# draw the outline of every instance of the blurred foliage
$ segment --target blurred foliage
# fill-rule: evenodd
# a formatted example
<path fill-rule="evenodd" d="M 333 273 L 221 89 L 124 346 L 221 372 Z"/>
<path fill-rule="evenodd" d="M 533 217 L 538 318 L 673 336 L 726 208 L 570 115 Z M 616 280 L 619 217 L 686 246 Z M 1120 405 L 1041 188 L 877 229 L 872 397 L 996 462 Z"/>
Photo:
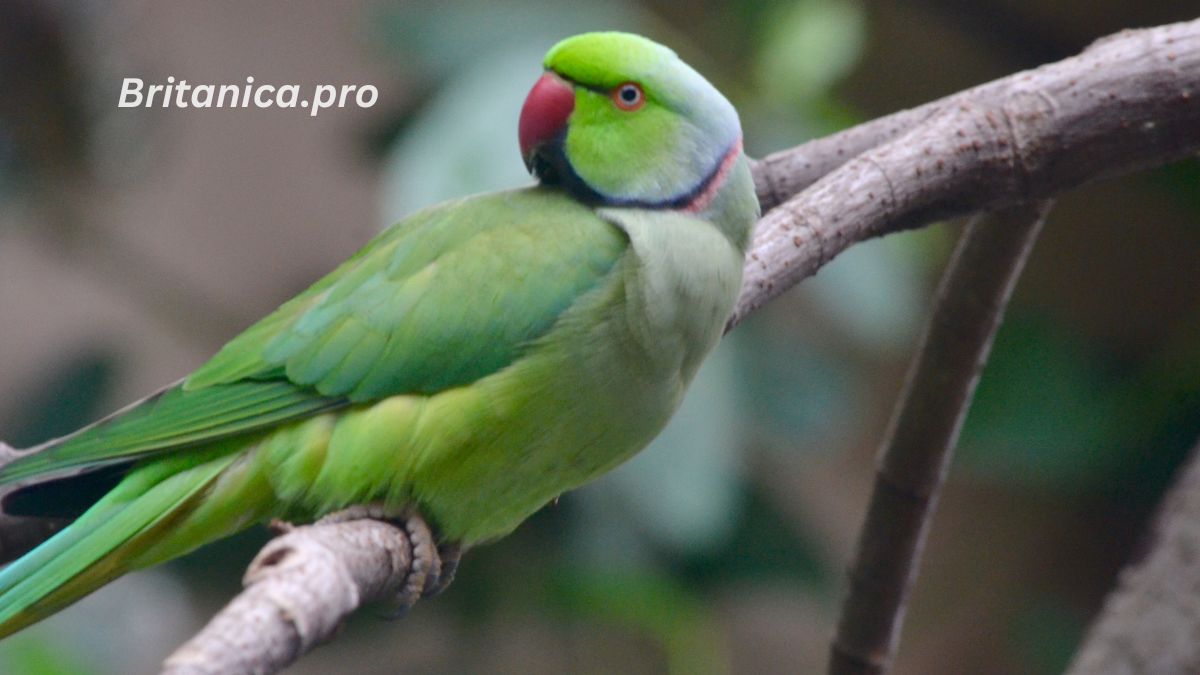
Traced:
<path fill-rule="evenodd" d="M 590 570 L 573 565 L 565 568 L 556 581 L 558 602 L 570 619 L 613 623 L 630 630 L 650 635 L 659 642 L 666 656 L 667 672 L 679 675 L 713 675 L 728 672 L 728 656 L 718 628 L 710 616 L 707 605 L 672 578 L 666 574 L 605 569 Z"/>
<path fill-rule="evenodd" d="M 646 451 L 610 475 L 546 508 L 504 542 L 470 552 L 452 589 L 398 625 L 383 625 L 368 611 L 295 672 L 391 672 L 406 665 L 417 672 L 624 672 L 632 659 L 645 661 L 642 672 L 755 672 L 754 663 L 790 663 L 799 673 L 822 667 L 760 637 L 760 624 L 720 612 L 752 588 L 814 600 L 784 614 L 762 607 L 758 621 L 787 626 L 832 626 L 845 555 L 891 404 L 926 313 L 932 287 L 958 229 L 941 226 L 856 246 L 738 328 L 706 364 L 672 424 Z M 1000 575 L 985 604 L 963 608 L 978 570 L 1000 564 L 982 551 L 956 558 L 934 542 L 927 567 L 946 575 L 929 604 L 948 616 L 998 617 L 999 629 L 968 664 L 938 658 L 963 653 L 925 635 L 906 636 L 898 672 L 932 672 L 910 664 L 941 664 L 941 672 L 1059 672 L 1116 570 L 1132 551 L 1141 525 L 1200 429 L 1200 295 L 1186 287 L 1080 303 L 1107 288 L 1138 289 L 1143 271 L 1134 264 L 1072 268 L 1077 255 L 1122 261 L 1135 244 L 1162 240 L 1152 271 L 1195 284 L 1194 259 L 1200 243 L 1200 162 L 1194 159 L 1105 186 L 1057 207 L 997 342 L 966 425 L 952 480 L 964 496 L 945 504 L 982 529 L 1009 516 L 1002 508 L 1036 497 L 1046 510 L 1015 525 L 1029 541 L 1057 541 L 1066 521 L 1095 550 L 1038 549 L 1038 559 Z M 667 43 L 727 92 L 742 114 L 748 150 L 758 156 L 1031 64 L 1030 60 L 1068 54 L 1107 31 L 1170 18 L 1163 6 L 1144 11 L 1072 1 L 1047 11 L 1028 3 L 986 3 L 972 8 L 936 0 L 900 5 L 844 0 L 673 3 L 609 0 L 578 6 L 523 0 L 512 3 L 366 3 L 348 12 L 351 36 L 405 86 L 345 147 L 378 164 L 380 227 L 422 206 L 466 194 L 529 183 L 514 140 L 518 112 L 546 49 L 565 34 L 598 29 L 636 30 Z M 97 76 L 85 56 L 108 58 L 122 46 L 89 42 L 88 21 L 99 10 L 21 0 L 0 10 L 0 216 L 14 190 L 49 185 L 43 207 L 53 210 L 57 184 L 86 169 L 86 145 L 94 144 L 99 167 L 138 157 L 169 173 L 172 136 L 160 132 L 161 153 L 137 152 L 127 122 L 94 129 L 77 99 L 80 83 Z M 0 647 L 0 671 L 39 673 L 128 672 L 124 644 L 97 645 L 107 633 L 92 626 L 126 596 L 140 604 L 121 618 L 169 627 L 207 615 L 236 590 L 241 571 L 268 534 L 257 529 L 201 550 L 169 566 L 193 590 L 189 598 L 162 575 L 138 575 Z M 34 383 L 0 381 L 0 437 L 22 446 L 68 432 L 126 401 L 114 400 L 124 380 L 147 365 L 130 356 L 117 359 L 104 332 L 82 330 L 55 361 L 38 365 Z M 185 16 L 199 40 L 221 46 L 239 27 Z M 489 640 L 516 645 L 522 636 L 534 647 L 515 664 L 493 658 Z M 165 5 L 153 13 L 127 7 L 124 25 L 153 24 L 177 8 Z M 171 207 L 185 210 L 223 197 L 180 192 Z M 312 7 L 295 6 L 275 21 L 304 21 Z M 1115 205 L 1135 204 L 1130 222 L 1118 221 Z M 280 137 L 243 150 L 271 154 Z M 1120 330 L 1135 315 L 1141 331 Z M 424 653 L 412 641 L 432 635 Z M 326 199 L 297 193 L 282 199 Z"/>
<path fill-rule="evenodd" d="M 1014 311 L 998 335 L 995 348 L 964 429 L 961 459 L 968 469 L 991 472 L 1000 480 L 1022 483 L 1031 482 L 1048 489 L 1086 489 L 1108 478 L 1112 465 L 1126 457 L 1123 441 L 1144 431 L 1126 414 L 1128 384 L 1105 372 L 1102 356 L 1094 353 L 1073 334 L 1051 321 L 1027 318 Z"/>
<path fill-rule="evenodd" d="M 1018 312 L 1008 318 L 997 337 L 995 349 L 964 429 L 962 460 L 968 470 L 983 472 L 999 480 L 1046 490 L 1087 492 L 1119 486 L 1127 494 L 1137 493 L 1146 507 L 1161 493 L 1200 428 L 1200 396 L 1195 389 L 1200 379 L 1171 377 L 1154 363 L 1121 364 L 1115 355 L 1102 353 L 1048 317 L 1029 317 Z M 1184 354 L 1170 361 L 1182 364 Z"/>
<path fill-rule="evenodd" d="M 733 533 L 723 547 L 676 560 L 671 566 L 679 575 L 697 588 L 713 593 L 725 585 L 737 582 L 781 581 L 801 592 L 807 592 L 818 597 L 826 596 L 835 585 L 837 572 L 827 567 L 820 552 L 821 543 L 815 535 L 805 532 L 781 514 L 769 496 L 748 485 L 740 496 L 740 515 Z"/>
<path fill-rule="evenodd" d="M 824 99 L 827 91 L 850 72 L 857 62 L 866 40 L 866 16 L 864 8 L 856 3 L 843 0 L 802 0 L 793 4 L 779 4 L 772 7 L 765 21 L 756 61 L 758 87 L 769 100 L 796 106 L 812 105 Z"/>
<path fill-rule="evenodd" d="M 1174 200 L 1178 200 L 1183 207 L 1194 213 L 1200 212 L 1200 159 L 1195 159 L 1181 161 L 1150 172 L 1151 179 L 1162 185 L 1164 194 Z"/>
<path fill-rule="evenodd" d="M 1010 640 L 1015 646 L 1019 659 L 1025 663 L 1028 672 L 1051 673 L 1061 673 L 1066 669 L 1075 651 L 1075 647 L 1086 628 L 1078 614 L 1053 598 L 1036 600 L 1020 614 Z"/>
<path fill-rule="evenodd" d="M 844 362 L 832 357 L 818 345 L 778 329 L 777 323 L 761 316 L 753 316 L 737 331 L 748 335 L 754 347 L 742 350 L 740 383 L 745 390 L 742 404 L 753 409 L 757 435 L 789 445 L 791 439 L 802 438 L 810 439 L 806 447 L 821 448 L 821 442 L 835 437 L 847 414 L 849 404 L 853 399 L 854 373 Z"/>

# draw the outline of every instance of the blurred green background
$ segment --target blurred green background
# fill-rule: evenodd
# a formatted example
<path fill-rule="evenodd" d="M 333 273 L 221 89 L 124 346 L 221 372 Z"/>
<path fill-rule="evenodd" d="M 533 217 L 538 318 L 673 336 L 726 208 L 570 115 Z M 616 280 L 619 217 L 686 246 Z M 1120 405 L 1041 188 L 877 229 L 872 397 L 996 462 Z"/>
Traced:
<path fill-rule="evenodd" d="M 1095 38 L 1118 30 L 1191 18 L 1195 0 L 1136 3 L 1108 0 L 871 3 L 852 0 L 555 3 L 313 2 L 90 2 L 5 0 L 0 9 L 0 437 L 19 446 L 64 433 L 189 372 L 230 337 L 345 258 L 375 231 L 420 206 L 453 196 L 527 183 L 514 138 L 518 111 L 546 49 L 564 35 L 595 29 L 632 29 L 669 44 L 729 95 L 743 115 L 748 150 L 754 157 L 1078 51 Z M 339 637 L 290 669 L 291 673 L 810 673 L 822 670 L 846 565 L 866 501 L 876 449 L 957 225 L 950 223 L 856 247 L 734 331 L 708 364 L 678 417 L 654 446 L 610 476 L 542 511 L 506 541 L 470 552 L 452 589 L 391 624 L 364 610 Z M 1137 553 L 1147 517 L 1200 431 L 1200 168 L 1195 160 L 1074 191 L 1060 200 L 1022 280 L 966 427 L 907 623 L 897 673 L 1053 673 L 1061 670 L 1122 564 Z M 34 629 L 0 643 L 0 673 L 147 673 L 237 590 L 243 568 L 268 535 L 258 529 L 156 570 L 130 575 Z M 313 119 L 304 110 L 116 108 L 123 76 L 163 82 L 169 74 L 196 83 L 375 84 L 381 95 L 375 108 L 328 109 Z"/>

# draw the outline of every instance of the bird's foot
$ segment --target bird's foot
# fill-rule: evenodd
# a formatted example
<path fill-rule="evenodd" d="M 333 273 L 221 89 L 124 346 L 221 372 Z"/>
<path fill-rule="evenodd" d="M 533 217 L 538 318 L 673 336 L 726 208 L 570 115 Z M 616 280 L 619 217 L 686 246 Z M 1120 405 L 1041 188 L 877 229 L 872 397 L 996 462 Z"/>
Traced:
<path fill-rule="evenodd" d="M 438 546 L 431 529 L 421 515 L 412 508 L 396 509 L 377 503 L 352 506 L 320 518 L 319 523 L 335 523 L 363 519 L 373 519 L 392 523 L 404 531 L 410 543 L 411 560 L 408 573 L 399 587 L 386 613 L 387 618 L 400 618 L 421 598 L 434 596 L 445 590 L 453 580 L 461 557 L 462 549 L 457 543 Z"/>
<path fill-rule="evenodd" d="M 440 574 L 432 584 L 427 582 L 423 593 L 423 597 L 432 597 L 438 595 L 448 588 L 453 581 L 460 562 L 463 550 L 461 545 L 457 543 L 442 544 L 437 549 L 437 553 L 440 559 Z"/>
<path fill-rule="evenodd" d="M 456 544 L 447 544 L 439 547 L 428 525 L 416 511 L 410 511 L 395 522 L 404 528 L 411 544 L 412 560 L 409 573 L 396 595 L 387 617 L 393 619 L 402 617 L 421 597 L 432 597 L 444 591 L 453 580 L 461 555 L 462 548 Z"/>

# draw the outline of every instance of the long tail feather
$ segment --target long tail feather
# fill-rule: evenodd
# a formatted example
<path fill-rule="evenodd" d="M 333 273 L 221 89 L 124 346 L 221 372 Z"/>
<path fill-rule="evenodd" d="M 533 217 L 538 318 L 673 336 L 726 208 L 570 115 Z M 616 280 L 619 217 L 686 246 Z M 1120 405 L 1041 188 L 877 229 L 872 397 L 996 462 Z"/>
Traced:
<path fill-rule="evenodd" d="M 223 454 L 185 462 L 165 460 L 147 465 L 132 472 L 115 488 L 72 524 L 0 572 L 0 637 L 13 633 L 58 611 L 120 575 L 151 562 L 147 557 L 155 557 L 155 548 L 162 544 L 164 528 L 170 528 L 194 511 L 209 487 L 236 458 L 236 454 Z"/>

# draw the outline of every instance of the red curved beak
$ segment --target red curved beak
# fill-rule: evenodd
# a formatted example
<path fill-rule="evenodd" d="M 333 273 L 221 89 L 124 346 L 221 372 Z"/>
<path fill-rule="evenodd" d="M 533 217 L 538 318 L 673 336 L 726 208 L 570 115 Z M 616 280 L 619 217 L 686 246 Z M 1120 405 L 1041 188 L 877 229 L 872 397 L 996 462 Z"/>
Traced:
<path fill-rule="evenodd" d="M 558 135 L 565 127 L 574 107 L 575 95 L 573 87 L 567 82 L 552 72 L 547 72 L 534 84 L 523 105 L 519 121 L 519 140 L 521 153 L 527 168 L 532 169 L 534 155 L 538 148 Z"/>

